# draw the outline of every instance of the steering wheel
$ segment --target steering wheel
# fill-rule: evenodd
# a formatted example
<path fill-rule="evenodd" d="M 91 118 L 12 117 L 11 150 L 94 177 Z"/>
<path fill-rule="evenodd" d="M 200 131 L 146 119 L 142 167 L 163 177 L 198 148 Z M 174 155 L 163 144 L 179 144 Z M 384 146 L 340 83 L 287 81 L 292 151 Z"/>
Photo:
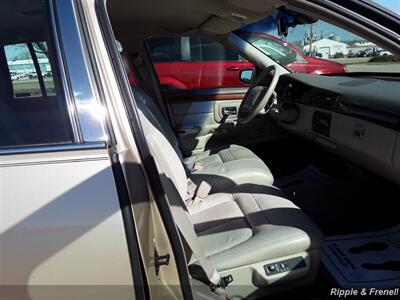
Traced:
<path fill-rule="evenodd" d="M 255 79 L 252 83 L 245 95 L 241 104 L 238 111 L 238 123 L 242 124 L 246 124 L 255 118 L 260 111 L 264 108 L 270 109 L 273 104 L 273 101 L 269 101 L 273 93 L 278 82 L 279 76 L 275 65 L 271 65 L 262 71 Z M 261 83 L 265 81 L 266 78 L 271 78 L 268 87 L 261 85 Z"/>

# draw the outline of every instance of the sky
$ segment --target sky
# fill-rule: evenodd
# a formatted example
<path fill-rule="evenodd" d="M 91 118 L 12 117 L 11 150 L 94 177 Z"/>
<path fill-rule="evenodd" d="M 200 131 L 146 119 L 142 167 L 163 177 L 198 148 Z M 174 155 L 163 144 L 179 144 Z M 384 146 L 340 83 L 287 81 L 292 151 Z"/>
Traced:
<path fill-rule="evenodd" d="M 375 2 L 387 8 L 388 8 L 397 13 L 400 14 L 400 0 L 372 0 Z"/>
<path fill-rule="evenodd" d="M 314 24 L 314 31 L 318 36 L 322 32 L 325 38 L 331 34 L 335 33 L 340 38 L 337 40 L 343 41 L 363 39 L 347 31 L 335 26 L 329 24 L 322 21 L 318 21 L 318 22 Z M 303 38 L 305 30 L 309 30 L 309 27 L 304 29 L 304 26 L 299 26 L 295 28 L 290 30 L 289 31 L 289 35 L 287 40 L 288 42 L 301 40 Z M 372 0 L 375 2 L 399 14 L 400 14 L 400 0 Z"/>
<path fill-rule="evenodd" d="M 14 45 L 6 45 L 5 48 L 5 52 L 7 60 L 15 60 L 17 56 L 18 56 L 23 53 L 28 55 L 28 57 L 30 60 L 30 54 L 28 54 L 29 51 L 26 45 L 27 44 L 16 44 Z M 45 57 L 43 54 L 37 53 L 37 57 L 39 58 L 43 58 Z"/>
<path fill-rule="evenodd" d="M 310 34 L 310 25 L 298 25 L 294 28 L 289 28 L 287 37 L 283 38 L 278 35 L 277 25 L 280 14 L 279 12 L 277 15 L 268 17 L 256 23 L 245 26 L 243 30 L 249 32 L 262 32 L 270 34 L 291 43 L 299 42 L 303 40 L 306 33 Z M 313 34 L 318 37 L 326 38 L 334 34 L 338 41 L 366 40 L 346 30 L 322 21 L 318 21 L 313 24 Z M 377 3 L 399 14 L 400 14 L 400 0 L 372 0 Z"/>

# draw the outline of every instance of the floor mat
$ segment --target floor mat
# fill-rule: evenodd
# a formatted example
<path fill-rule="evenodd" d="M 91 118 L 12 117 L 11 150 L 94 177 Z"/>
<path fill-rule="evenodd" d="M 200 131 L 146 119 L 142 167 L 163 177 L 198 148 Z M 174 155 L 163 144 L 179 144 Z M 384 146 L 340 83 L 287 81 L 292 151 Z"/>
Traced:
<path fill-rule="evenodd" d="M 322 184 L 330 182 L 333 180 L 330 176 L 322 173 L 319 169 L 312 165 L 309 165 L 304 169 L 296 174 L 280 178 L 275 181 L 274 185 L 281 189 L 286 189 L 295 187 L 298 188 L 317 185 L 318 184 Z"/>
<path fill-rule="evenodd" d="M 321 260 L 330 273 L 342 288 L 395 288 L 400 286 L 400 224 L 392 228 L 381 231 L 326 237 L 324 245 Z"/>

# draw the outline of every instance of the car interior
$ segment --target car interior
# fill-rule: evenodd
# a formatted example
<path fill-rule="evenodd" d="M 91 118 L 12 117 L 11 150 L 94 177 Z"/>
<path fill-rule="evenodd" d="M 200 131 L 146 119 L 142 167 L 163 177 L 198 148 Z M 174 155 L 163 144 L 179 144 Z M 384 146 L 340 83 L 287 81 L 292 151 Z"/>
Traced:
<path fill-rule="evenodd" d="M 132 93 L 149 149 L 156 163 L 165 190 L 179 195 L 207 259 L 222 277 L 233 279 L 226 287 L 226 293 L 232 296 L 257 298 L 273 293 L 275 298 L 324 296 L 331 287 L 369 286 L 382 282 L 385 287 L 398 286 L 400 276 L 400 232 L 396 207 L 400 181 L 399 102 L 400 87 L 398 74 L 386 73 L 311 75 L 290 72 L 232 33 L 245 25 L 274 14 L 288 4 L 284 1 L 195 1 L 172 0 L 167 2 L 158 0 L 144 1 L 112 0 L 107 3 L 108 14 L 126 72 L 126 79 L 131 78 Z M 221 43 L 256 65 L 250 74 L 242 71 L 238 76 L 249 86 L 223 88 L 167 89 L 160 83 L 146 39 L 156 37 L 184 37 L 204 37 Z M 193 278 L 205 282 L 201 261 L 186 248 L 188 269 Z M 305 23 L 316 21 L 313 17 L 297 18 Z"/>

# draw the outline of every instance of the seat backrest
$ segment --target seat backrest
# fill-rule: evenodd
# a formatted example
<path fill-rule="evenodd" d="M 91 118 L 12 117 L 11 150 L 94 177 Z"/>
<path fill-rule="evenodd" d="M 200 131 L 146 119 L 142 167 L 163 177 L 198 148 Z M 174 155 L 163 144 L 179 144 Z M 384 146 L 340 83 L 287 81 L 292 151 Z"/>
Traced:
<path fill-rule="evenodd" d="M 137 104 L 142 112 L 151 123 L 156 126 L 158 130 L 162 132 L 165 137 L 174 149 L 182 162 L 183 160 L 182 152 L 179 147 L 179 143 L 173 130 L 170 124 L 163 114 L 160 109 L 152 98 L 142 89 L 136 85 L 131 87 Z M 125 71 L 127 75 L 129 79 L 133 73 L 129 62 L 127 58 L 127 54 L 121 54 L 121 58 L 123 62 Z"/>
<path fill-rule="evenodd" d="M 134 96 L 137 104 L 142 112 L 151 123 L 162 133 L 173 148 L 182 162 L 183 158 L 182 153 L 179 147 L 179 144 L 174 132 L 169 123 L 164 116 L 152 98 L 145 93 L 144 91 L 137 87 L 133 87 L 132 90 Z"/>
<path fill-rule="evenodd" d="M 183 200 L 187 199 L 188 181 L 185 170 L 181 162 L 181 157 L 176 154 L 180 152 L 179 148 L 176 149 L 173 145 L 174 141 L 171 142 L 169 138 L 172 132 L 168 132 L 168 127 L 162 123 L 161 117 L 157 115 L 157 110 L 153 110 L 149 109 L 150 103 L 147 102 L 147 97 L 139 89 L 135 88 L 133 92 L 139 112 L 139 116 L 146 140 L 152 155 L 160 172 L 163 172 L 165 176 L 171 180 Z M 177 147 L 177 140 L 175 144 Z"/>

